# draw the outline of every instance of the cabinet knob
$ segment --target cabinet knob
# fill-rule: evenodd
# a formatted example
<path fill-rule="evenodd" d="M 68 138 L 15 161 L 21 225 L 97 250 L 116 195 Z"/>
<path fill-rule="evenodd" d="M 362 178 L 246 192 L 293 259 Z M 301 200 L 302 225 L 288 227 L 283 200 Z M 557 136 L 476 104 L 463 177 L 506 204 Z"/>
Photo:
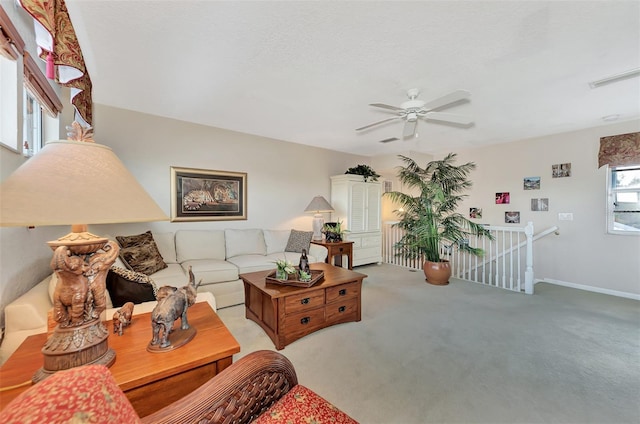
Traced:
<path fill-rule="evenodd" d="M 310 298 L 305 298 L 301 299 L 301 304 L 308 304 L 310 302 Z"/>
<path fill-rule="evenodd" d="M 309 323 L 310 321 L 310 317 L 304 317 L 300 320 L 301 324 L 305 325 Z"/>
<path fill-rule="evenodd" d="M 340 306 L 338 309 L 339 312 L 342 313 L 346 310 L 346 307 L 344 306 Z"/>
<path fill-rule="evenodd" d="M 346 289 L 343 289 L 339 290 L 339 295 L 341 296 L 345 296 L 347 294 L 347 290 Z"/>

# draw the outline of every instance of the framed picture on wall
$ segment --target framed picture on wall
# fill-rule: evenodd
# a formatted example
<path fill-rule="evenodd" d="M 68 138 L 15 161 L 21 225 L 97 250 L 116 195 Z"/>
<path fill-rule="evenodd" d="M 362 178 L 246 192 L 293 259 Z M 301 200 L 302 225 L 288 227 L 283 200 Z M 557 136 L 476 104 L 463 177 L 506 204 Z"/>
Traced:
<path fill-rule="evenodd" d="M 495 195 L 495 203 L 498 204 L 509 204 L 510 202 L 510 193 L 508 192 L 497 192 Z"/>
<path fill-rule="evenodd" d="M 540 188 L 540 177 L 538 176 L 536 177 L 525 177 L 523 181 L 523 186 L 524 190 L 539 190 Z"/>
<path fill-rule="evenodd" d="M 565 163 L 561 164 L 558 164 L 552 165 L 552 178 L 557 178 L 570 177 L 571 175 L 571 163 Z"/>
<path fill-rule="evenodd" d="M 505 212 L 505 223 L 520 223 L 520 212 L 518 211 L 507 211 L 509 212 Z"/>
<path fill-rule="evenodd" d="M 478 219 L 482 218 L 482 208 L 475 207 L 471 207 L 469 211 L 469 217 L 473 219 Z"/>
<path fill-rule="evenodd" d="M 247 220 L 247 173 L 171 167 L 171 221 L 207 221 L 230 220 Z"/>
<path fill-rule="evenodd" d="M 549 209 L 549 199 L 547 198 L 532 198 L 531 201 L 531 211 L 548 211 Z"/>

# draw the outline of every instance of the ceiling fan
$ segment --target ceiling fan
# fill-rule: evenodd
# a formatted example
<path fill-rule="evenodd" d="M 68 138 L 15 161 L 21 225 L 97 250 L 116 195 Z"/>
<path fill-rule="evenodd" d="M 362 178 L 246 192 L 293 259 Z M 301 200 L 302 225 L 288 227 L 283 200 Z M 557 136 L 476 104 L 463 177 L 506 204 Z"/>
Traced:
<path fill-rule="evenodd" d="M 356 129 L 356 131 L 361 131 L 388 122 L 400 119 L 405 121 L 403 132 L 403 138 L 414 137 L 416 133 L 418 118 L 423 118 L 424 120 L 444 123 L 448 123 L 465 126 L 469 126 L 473 123 L 472 119 L 468 117 L 460 115 L 435 111 L 435 110 L 453 106 L 453 104 L 469 97 L 471 93 L 465 90 L 457 90 L 429 102 L 416 99 L 420 93 L 419 89 L 408 89 L 407 94 L 409 100 L 404 102 L 398 107 L 380 103 L 369 104 L 371 106 L 391 111 L 397 115 Z M 397 140 L 399 139 L 395 137 L 380 141 L 385 143 Z"/>

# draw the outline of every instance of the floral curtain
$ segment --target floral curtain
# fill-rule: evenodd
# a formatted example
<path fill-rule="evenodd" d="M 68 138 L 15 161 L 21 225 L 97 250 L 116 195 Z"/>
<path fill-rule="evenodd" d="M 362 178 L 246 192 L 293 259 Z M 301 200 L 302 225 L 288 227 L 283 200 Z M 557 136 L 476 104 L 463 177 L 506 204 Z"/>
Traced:
<path fill-rule="evenodd" d="M 640 164 L 640 131 L 634 133 L 630 133 L 604 137 L 600 137 L 600 146 L 598 158 L 598 168 L 607 164 L 611 166 L 619 166 L 636 165 Z"/>
<path fill-rule="evenodd" d="M 83 56 L 70 19 L 64 0 L 20 0 L 22 6 L 35 20 L 36 41 L 41 51 L 40 55 L 41 59 L 52 61 L 48 66 L 55 65 L 55 80 L 62 85 L 71 88 L 71 101 L 77 112 L 76 119 L 81 118 L 82 123 L 88 126 L 92 125 L 92 84 L 84 62 Z"/>

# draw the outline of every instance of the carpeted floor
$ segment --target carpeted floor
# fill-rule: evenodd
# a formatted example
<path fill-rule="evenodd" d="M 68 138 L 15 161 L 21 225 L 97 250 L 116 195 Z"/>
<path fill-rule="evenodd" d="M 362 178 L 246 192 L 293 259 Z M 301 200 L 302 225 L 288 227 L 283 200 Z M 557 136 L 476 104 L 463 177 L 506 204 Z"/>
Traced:
<path fill-rule="evenodd" d="M 640 302 L 542 283 L 535 285 L 535 294 L 530 296 L 456 280 L 444 288 L 425 284 L 423 274 L 390 265 L 371 265 L 355 269 L 370 276 L 363 283 L 362 321 L 329 327 L 290 344 L 282 351 L 295 365 L 300 383 L 312 389 L 362 423 L 640 423 Z M 258 349 L 275 349 L 270 340 L 258 325 L 244 318 L 244 305 L 218 310 L 220 316 L 242 346 L 236 359 Z"/>

